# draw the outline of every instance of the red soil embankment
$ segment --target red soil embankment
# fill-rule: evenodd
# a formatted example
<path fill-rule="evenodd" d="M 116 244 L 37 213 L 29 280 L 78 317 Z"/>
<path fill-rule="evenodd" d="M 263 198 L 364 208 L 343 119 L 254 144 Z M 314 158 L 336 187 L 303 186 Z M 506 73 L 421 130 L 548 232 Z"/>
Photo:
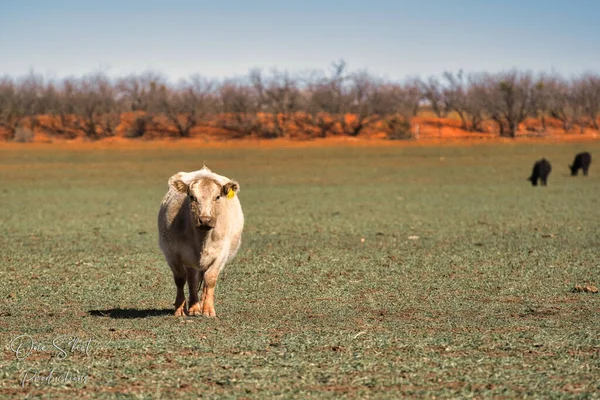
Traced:
<path fill-rule="evenodd" d="M 422 116 L 412 118 L 410 126 L 413 138 L 408 140 L 388 140 L 388 133 L 377 123 L 364 129 L 357 137 L 336 134 L 321 138 L 317 138 L 295 126 L 289 129 L 287 138 L 278 138 L 268 139 L 252 137 L 236 138 L 232 132 L 214 126 L 206 125 L 196 127 L 192 130 L 190 138 L 179 139 L 169 130 L 174 128 L 164 125 L 162 131 L 151 130 L 142 138 L 132 139 L 126 138 L 126 133 L 130 128 L 135 115 L 123 114 L 114 135 L 103 137 L 97 140 L 88 140 L 81 131 L 62 128 L 58 119 L 46 116 L 40 116 L 31 141 L 27 143 L 20 143 L 13 141 L 0 141 L 0 148 L 9 149 L 55 146 L 77 149 L 112 148 L 178 148 L 185 147 L 208 148 L 247 147 L 273 148 L 288 147 L 351 146 L 421 146 L 445 144 L 463 145 L 484 142 L 535 142 L 542 141 L 561 142 L 599 140 L 600 132 L 587 128 L 582 133 L 578 128 L 566 133 L 561 128 L 560 122 L 552 119 L 547 119 L 546 130 L 542 130 L 540 120 L 530 118 L 520 125 L 515 138 L 500 137 L 492 121 L 485 121 L 482 125 L 485 132 L 471 132 L 461 129 L 460 119 L 452 118 L 441 118 Z M 347 121 L 352 124 L 352 116 L 346 116 Z M 55 133 L 62 130 L 62 134 Z"/>

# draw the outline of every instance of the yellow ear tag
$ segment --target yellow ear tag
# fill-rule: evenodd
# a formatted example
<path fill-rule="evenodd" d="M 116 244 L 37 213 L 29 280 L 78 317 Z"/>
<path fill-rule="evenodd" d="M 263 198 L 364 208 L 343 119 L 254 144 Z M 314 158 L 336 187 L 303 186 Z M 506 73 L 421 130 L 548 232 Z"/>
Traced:
<path fill-rule="evenodd" d="M 231 189 L 229 189 L 226 196 L 228 198 L 226 199 L 231 199 L 235 196 L 235 192 Z"/>

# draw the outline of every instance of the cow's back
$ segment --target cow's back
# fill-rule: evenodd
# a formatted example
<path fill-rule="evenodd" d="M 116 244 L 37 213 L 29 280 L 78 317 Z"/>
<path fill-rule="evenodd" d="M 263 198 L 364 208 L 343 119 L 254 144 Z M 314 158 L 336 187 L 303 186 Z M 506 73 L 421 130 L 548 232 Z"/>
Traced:
<path fill-rule="evenodd" d="M 552 169 L 550 162 L 545 159 L 542 159 L 540 168 L 541 176 L 546 177 L 549 175 Z"/>
<path fill-rule="evenodd" d="M 575 163 L 577 167 L 581 168 L 585 168 L 589 166 L 591 162 L 591 154 L 588 152 L 583 152 L 576 155 L 576 159 Z"/>

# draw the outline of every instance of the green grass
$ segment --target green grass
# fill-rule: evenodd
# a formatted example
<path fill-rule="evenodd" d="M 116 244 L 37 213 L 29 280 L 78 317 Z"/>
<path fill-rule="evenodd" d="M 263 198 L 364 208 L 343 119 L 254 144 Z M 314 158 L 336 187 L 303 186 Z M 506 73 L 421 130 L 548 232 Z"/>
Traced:
<path fill-rule="evenodd" d="M 0 358 L 0 397 L 76 397 L 271 398 L 526 397 L 600 397 L 600 294 L 570 292 L 575 284 L 600 285 L 600 166 L 593 163 L 589 177 L 570 178 L 567 167 L 576 152 L 585 149 L 600 155 L 600 143 L 579 144 L 516 144 L 432 147 L 268 149 L 94 150 L 27 149 L 0 152 L 0 339 L 5 346 Z M 170 315 L 175 295 L 173 279 L 157 245 L 156 214 L 169 177 L 177 171 L 198 169 L 204 162 L 215 171 L 238 180 L 246 222 L 242 248 L 235 261 L 228 265 L 217 286 L 216 319 L 197 318 L 178 319 Z M 51 370 L 88 376 L 86 384 L 19 384 L 24 371 L 38 369 L 45 375 Z M 78 351 L 59 360 L 51 342 L 62 334 L 91 341 L 88 354 Z M 526 181 L 534 161 L 544 156 L 554 164 L 547 188 L 534 188 Z M 45 346 L 19 361 L 10 349 L 11 340 L 24 333 Z"/>

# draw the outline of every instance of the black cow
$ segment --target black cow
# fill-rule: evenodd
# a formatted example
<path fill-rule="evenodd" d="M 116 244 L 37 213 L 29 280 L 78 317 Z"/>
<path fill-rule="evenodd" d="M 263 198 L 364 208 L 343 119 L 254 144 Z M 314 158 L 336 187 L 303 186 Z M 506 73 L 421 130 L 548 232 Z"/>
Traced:
<path fill-rule="evenodd" d="M 584 176 L 587 176 L 589 167 L 591 163 L 591 154 L 588 152 L 583 152 L 576 155 L 573 164 L 568 166 L 571 170 L 571 176 L 577 176 L 579 169 L 582 169 Z"/>
<path fill-rule="evenodd" d="M 544 158 L 541 159 L 534 164 L 532 173 L 528 180 L 530 180 L 533 186 L 537 186 L 538 180 L 539 178 L 543 186 L 547 186 L 547 178 L 551 171 L 551 164 Z"/>

